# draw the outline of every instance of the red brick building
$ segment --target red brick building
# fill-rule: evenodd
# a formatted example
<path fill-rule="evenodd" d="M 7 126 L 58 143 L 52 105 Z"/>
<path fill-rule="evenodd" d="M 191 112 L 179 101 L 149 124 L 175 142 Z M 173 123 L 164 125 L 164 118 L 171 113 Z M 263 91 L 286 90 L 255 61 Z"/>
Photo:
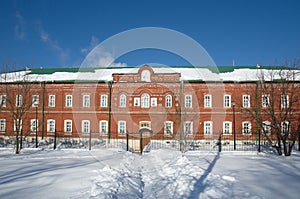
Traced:
<path fill-rule="evenodd" d="M 262 111 L 269 99 L 262 92 L 258 98 L 255 90 L 258 80 L 258 71 L 267 71 L 271 68 L 264 69 L 252 67 L 151 67 L 146 65 L 142 67 L 106 68 L 94 68 L 34 69 L 16 72 L 23 76 L 29 77 L 29 83 L 34 85 L 29 94 L 31 99 L 26 101 L 30 106 L 21 121 L 23 135 L 30 139 L 35 139 L 37 125 L 38 139 L 53 137 L 55 130 L 59 137 L 86 138 L 90 136 L 112 139 L 125 138 L 127 132 L 131 133 L 138 132 L 142 128 L 149 128 L 153 133 L 152 138 L 169 140 L 182 138 L 200 140 L 217 139 L 221 133 L 223 140 L 233 140 L 234 131 L 238 140 L 255 139 L 259 130 L 256 125 L 252 115 L 249 111 L 258 104 L 262 107 Z M 22 95 L 16 91 L 20 80 L 12 78 L 7 74 L 2 75 L 0 94 L 1 99 L 0 126 L 0 136 L 6 138 L 14 135 L 16 123 L 12 117 L 12 113 L 8 101 L 16 100 L 12 104 L 24 103 L 25 97 L 16 97 Z M 299 104 L 297 100 L 293 113 L 296 117 L 295 121 L 289 121 L 293 130 L 299 123 Z M 283 103 L 289 103 L 288 94 L 278 101 L 278 113 L 282 110 Z M 9 91 L 4 89 L 6 85 L 15 86 Z M 299 79 L 295 83 L 299 92 Z M 266 117 L 266 121 L 271 120 Z"/>

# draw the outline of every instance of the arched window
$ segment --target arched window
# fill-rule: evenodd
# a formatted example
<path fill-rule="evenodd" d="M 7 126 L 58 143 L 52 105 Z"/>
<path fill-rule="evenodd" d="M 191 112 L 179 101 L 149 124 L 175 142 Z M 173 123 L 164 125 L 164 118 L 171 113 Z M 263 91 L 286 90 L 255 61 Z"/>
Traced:
<path fill-rule="evenodd" d="M 120 107 L 126 107 L 126 95 L 122 94 L 121 96 L 120 94 Z"/>
<path fill-rule="evenodd" d="M 150 71 L 146 70 L 144 70 L 143 72 L 142 70 L 141 77 L 141 81 L 151 82 L 150 81 Z"/>
<path fill-rule="evenodd" d="M 144 108 L 149 108 L 149 104 L 150 98 L 148 94 L 142 94 L 141 99 L 141 107 Z"/>
<path fill-rule="evenodd" d="M 165 104 L 167 108 L 173 107 L 172 106 L 172 96 L 171 95 L 167 95 L 165 99 Z"/>

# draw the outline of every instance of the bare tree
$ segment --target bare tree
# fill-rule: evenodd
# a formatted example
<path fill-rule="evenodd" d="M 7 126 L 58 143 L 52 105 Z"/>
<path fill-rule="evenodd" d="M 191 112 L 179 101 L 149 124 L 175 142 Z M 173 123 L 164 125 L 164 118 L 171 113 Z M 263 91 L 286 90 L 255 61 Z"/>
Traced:
<path fill-rule="evenodd" d="M 262 134 L 270 145 L 277 150 L 278 155 L 290 156 L 297 137 L 297 128 L 299 124 L 299 104 L 298 100 L 300 92 L 300 81 L 299 83 L 300 71 L 296 68 L 299 67 L 299 60 L 297 60 L 289 66 L 281 67 L 283 68 L 266 69 L 260 68 L 257 75 L 258 79 L 256 86 L 251 87 L 255 97 L 255 105 L 250 108 L 245 109 L 247 113 L 252 116 L 252 118 L 256 123 L 256 129 L 258 133 L 262 132 Z"/>
<path fill-rule="evenodd" d="M 16 154 L 20 154 L 20 136 L 22 136 L 22 124 L 27 118 L 27 114 L 30 110 L 30 109 L 37 100 L 32 97 L 32 93 L 38 91 L 38 85 L 36 81 L 35 81 L 27 75 L 27 71 L 18 71 L 14 72 L 5 72 L 0 75 L 0 92 L 2 96 L 1 107 L 2 111 L 9 112 L 11 117 L 14 124 L 15 141 L 16 149 Z M 35 128 L 37 128 L 37 123 L 35 123 Z M 7 69 L 10 67 L 6 67 L 6 71 Z M 3 106 L 5 102 L 5 108 Z"/>

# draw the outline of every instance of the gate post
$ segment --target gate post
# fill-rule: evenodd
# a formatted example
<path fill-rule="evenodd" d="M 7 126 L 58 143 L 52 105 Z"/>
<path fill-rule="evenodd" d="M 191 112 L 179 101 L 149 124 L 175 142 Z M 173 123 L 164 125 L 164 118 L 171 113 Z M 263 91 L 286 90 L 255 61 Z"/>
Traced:
<path fill-rule="evenodd" d="M 127 131 L 126 134 L 126 151 L 129 151 L 129 136 Z"/>

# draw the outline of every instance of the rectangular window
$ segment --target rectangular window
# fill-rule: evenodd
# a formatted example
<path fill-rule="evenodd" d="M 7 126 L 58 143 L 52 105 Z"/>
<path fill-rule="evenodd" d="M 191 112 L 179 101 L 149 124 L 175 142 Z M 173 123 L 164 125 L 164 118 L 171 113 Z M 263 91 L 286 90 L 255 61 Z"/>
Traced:
<path fill-rule="evenodd" d="M 39 105 L 39 96 L 37 95 L 32 95 L 32 107 L 38 107 Z"/>
<path fill-rule="evenodd" d="M 66 105 L 65 103 L 66 107 L 72 107 L 72 95 L 66 95 Z"/>
<path fill-rule="evenodd" d="M 144 93 L 143 95 L 142 93 L 141 100 L 141 107 L 144 108 L 149 108 L 150 101 L 150 97 L 149 94 Z"/>
<path fill-rule="evenodd" d="M 271 132 L 271 122 L 267 121 L 264 121 L 263 124 L 263 133 L 266 134 L 270 134 Z"/>
<path fill-rule="evenodd" d="M 172 96 L 171 95 L 167 95 L 165 99 L 166 100 L 165 104 L 166 102 L 166 107 L 168 108 L 172 107 Z"/>
<path fill-rule="evenodd" d="M 250 95 L 243 95 L 243 108 L 250 108 Z"/>
<path fill-rule="evenodd" d="M 193 122 L 189 121 L 186 121 L 184 124 L 184 131 L 185 135 L 192 135 L 193 133 Z"/>
<path fill-rule="evenodd" d="M 251 134 L 251 123 L 247 121 L 245 122 L 243 122 L 242 125 L 242 133 L 248 135 L 246 134 Z"/>
<path fill-rule="evenodd" d="M 82 120 L 82 133 L 90 133 L 90 121 L 88 120 Z"/>
<path fill-rule="evenodd" d="M 185 95 L 185 108 L 192 108 L 192 95 Z"/>
<path fill-rule="evenodd" d="M 224 95 L 224 108 L 230 108 L 231 106 L 231 96 L 229 95 Z"/>
<path fill-rule="evenodd" d="M 136 107 L 140 106 L 140 98 L 134 98 L 134 106 Z"/>
<path fill-rule="evenodd" d="M 51 119 L 47 120 L 47 132 L 49 132 L 54 133 L 55 131 L 55 120 Z"/>
<path fill-rule="evenodd" d="M 204 107 L 207 108 L 211 108 L 212 106 L 212 104 L 211 97 L 212 99 L 211 95 L 205 95 L 204 98 Z"/>
<path fill-rule="evenodd" d="M 83 95 L 83 107 L 90 107 L 90 95 Z"/>
<path fill-rule="evenodd" d="M 100 135 L 106 135 L 108 132 L 108 122 L 105 120 L 101 120 L 100 123 Z"/>
<path fill-rule="evenodd" d="M 140 121 L 139 124 L 140 128 L 146 128 L 151 129 L 151 122 L 149 121 Z"/>
<path fill-rule="evenodd" d="M 224 121 L 226 122 L 223 122 L 223 133 L 224 135 L 228 135 L 232 134 L 232 123 L 228 121 Z"/>
<path fill-rule="evenodd" d="M 6 107 L 6 103 L 7 99 L 6 101 L 6 95 L 0 95 L 0 108 L 5 107 Z"/>
<path fill-rule="evenodd" d="M 33 133 L 34 132 L 38 131 L 38 120 L 34 119 L 31 119 L 31 122 L 30 129 Z"/>
<path fill-rule="evenodd" d="M 120 107 L 126 107 L 126 95 L 122 94 L 121 96 L 120 94 Z"/>
<path fill-rule="evenodd" d="M 14 120 L 14 130 L 16 133 L 17 129 L 18 131 L 22 130 L 22 120 L 16 119 L 18 120 Z"/>
<path fill-rule="evenodd" d="M 16 95 L 16 105 L 17 107 L 21 107 L 22 105 L 22 95 Z"/>
<path fill-rule="evenodd" d="M 157 105 L 157 98 L 151 98 L 151 105 L 152 107 L 156 107 Z"/>
<path fill-rule="evenodd" d="M 288 121 L 284 121 L 286 122 L 282 122 L 281 125 L 282 134 L 286 135 L 286 134 L 290 132 L 290 126 Z"/>
<path fill-rule="evenodd" d="M 51 107 L 55 107 L 55 95 L 49 95 L 49 99 L 48 106 Z"/>
<path fill-rule="evenodd" d="M 64 132 L 67 133 L 72 133 L 72 120 L 65 120 L 64 123 Z"/>
<path fill-rule="evenodd" d="M 0 132 L 5 132 L 6 130 L 6 119 L 0 119 Z"/>
<path fill-rule="evenodd" d="M 286 95 L 281 95 L 281 108 L 284 109 L 288 108 L 289 106 L 289 98 L 288 97 L 290 96 Z"/>
<path fill-rule="evenodd" d="M 108 102 L 108 96 L 106 95 L 101 95 L 101 107 L 107 107 L 108 105 L 107 100 Z"/>
<path fill-rule="evenodd" d="M 173 134 L 173 122 L 171 121 L 166 121 L 164 124 L 164 134 L 168 135 Z"/>
<path fill-rule="evenodd" d="M 118 121 L 118 133 L 121 134 L 126 134 L 126 121 Z"/>
<path fill-rule="evenodd" d="M 269 99 L 268 95 L 262 95 L 262 106 L 263 108 L 267 108 L 269 105 Z"/>
<path fill-rule="evenodd" d="M 211 125 L 213 125 L 212 121 L 206 121 L 208 122 L 204 122 L 204 135 L 212 135 L 213 131 L 213 126 Z"/>

